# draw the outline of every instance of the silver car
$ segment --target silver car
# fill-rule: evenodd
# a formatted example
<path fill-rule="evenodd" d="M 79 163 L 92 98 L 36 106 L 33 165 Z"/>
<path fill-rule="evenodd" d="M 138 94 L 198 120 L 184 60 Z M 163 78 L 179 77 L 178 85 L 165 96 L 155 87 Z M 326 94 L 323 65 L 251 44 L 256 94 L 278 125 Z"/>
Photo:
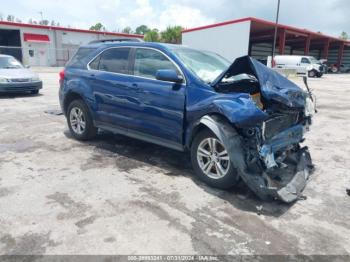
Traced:
<path fill-rule="evenodd" d="M 8 55 L 0 55 L 0 93 L 6 93 L 29 92 L 33 94 L 38 94 L 40 89 L 42 88 L 42 82 L 36 73 L 33 72 L 29 69 L 25 67 L 17 60 L 13 57 Z"/>

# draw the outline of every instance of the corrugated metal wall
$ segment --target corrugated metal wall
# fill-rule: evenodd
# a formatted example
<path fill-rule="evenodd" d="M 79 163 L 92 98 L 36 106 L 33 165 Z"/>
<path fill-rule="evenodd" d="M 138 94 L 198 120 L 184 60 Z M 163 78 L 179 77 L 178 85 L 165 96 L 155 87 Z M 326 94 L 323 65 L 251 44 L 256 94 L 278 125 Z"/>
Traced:
<path fill-rule="evenodd" d="M 268 43 L 261 43 L 257 44 L 254 44 L 251 46 L 250 55 L 255 58 L 259 60 L 266 60 L 268 56 L 270 56 L 272 52 L 272 44 Z M 329 52 L 328 63 L 333 64 L 337 63 L 338 56 L 338 52 L 339 48 L 331 48 L 333 49 L 329 49 Z M 350 47 L 346 46 L 344 51 L 343 64 L 350 66 Z M 291 47 L 286 45 L 285 50 L 285 54 L 302 55 L 304 55 L 304 50 L 302 49 L 294 49 L 292 53 L 291 52 Z M 312 49 L 309 53 L 310 56 L 314 56 L 317 60 L 322 58 L 322 51 L 324 50 Z M 278 51 L 278 46 L 276 49 L 277 53 Z"/>
<path fill-rule="evenodd" d="M 268 43 L 261 43 L 257 44 L 253 44 L 251 48 L 251 52 L 250 55 L 255 58 L 258 59 L 262 60 L 267 59 L 267 56 L 270 56 L 272 52 L 272 44 Z M 298 50 L 294 49 L 292 53 L 292 51 L 291 46 L 286 45 L 285 48 L 285 54 L 287 55 L 291 54 L 296 55 L 304 55 L 304 50 L 302 49 Z M 311 56 L 315 56 L 315 58 L 319 58 L 320 53 L 319 50 L 310 50 L 310 54 Z M 278 54 L 278 48 L 277 46 L 276 51 Z"/>
<path fill-rule="evenodd" d="M 350 66 L 350 46 L 346 46 L 344 51 L 343 64 L 348 65 L 346 66 Z"/>

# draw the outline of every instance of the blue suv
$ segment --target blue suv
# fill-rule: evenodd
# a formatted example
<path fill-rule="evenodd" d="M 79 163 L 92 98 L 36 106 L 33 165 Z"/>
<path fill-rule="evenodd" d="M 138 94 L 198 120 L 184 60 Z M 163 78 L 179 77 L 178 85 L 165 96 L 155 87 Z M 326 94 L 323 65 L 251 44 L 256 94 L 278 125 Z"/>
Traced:
<path fill-rule="evenodd" d="M 60 74 L 60 105 L 66 117 L 70 131 L 73 137 L 79 140 L 92 139 L 97 133 L 98 129 L 105 130 L 150 142 L 177 150 L 190 152 L 193 169 L 200 179 L 214 187 L 225 189 L 233 186 L 241 179 L 260 197 L 264 199 L 278 198 L 285 202 L 292 202 L 298 199 L 313 167 L 307 147 L 300 147 L 305 131 L 308 130 L 315 107 L 314 98 L 309 89 L 305 91 L 281 75 L 248 56 L 240 57 L 232 63 L 214 53 L 192 49 L 179 45 L 140 42 L 125 40 L 95 42 L 82 46 Z"/>

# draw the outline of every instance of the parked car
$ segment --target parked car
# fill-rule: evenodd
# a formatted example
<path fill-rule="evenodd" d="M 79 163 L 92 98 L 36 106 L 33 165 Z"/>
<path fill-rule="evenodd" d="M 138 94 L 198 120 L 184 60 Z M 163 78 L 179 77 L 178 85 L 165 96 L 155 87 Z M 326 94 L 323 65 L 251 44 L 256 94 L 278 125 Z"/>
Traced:
<path fill-rule="evenodd" d="M 25 67 L 17 60 L 13 57 L 8 55 L 0 55 L 0 93 L 8 93 L 29 92 L 33 94 L 38 94 L 40 89 L 42 88 L 42 82 L 36 73 L 32 72 L 29 68 Z"/>
<path fill-rule="evenodd" d="M 324 72 L 324 67 L 319 60 L 311 56 L 286 55 L 278 55 L 273 58 L 274 67 L 278 68 L 291 69 L 295 69 L 297 72 L 297 74 L 305 74 L 307 73 L 309 77 L 322 77 L 322 76 Z"/>
<path fill-rule="evenodd" d="M 305 185 L 312 166 L 310 155 L 307 148 L 299 146 L 311 121 L 314 110 L 313 96 L 276 72 L 268 68 L 256 60 L 246 56 L 236 59 L 233 64 L 216 54 L 192 49 L 181 46 L 156 43 L 104 42 L 82 46 L 60 74 L 60 83 L 59 98 L 61 107 L 67 119 L 69 129 L 73 137 L 79 140 L 92 139 L 97 133 L 98 129 L 107 130 L 181 151 L 189 151 L 194 171 L 200 179 L 214 187 L 225 189 L 234 186 L 241 178 L 262 199 L 278 198 L 288 203 L 297 200 Z"/>
<path fill-rule="evenodd" d="M 350 66 L 348 66 L 343 64 L 342 63 L 338 69 L 338 66 L 335 64 L 331 64 L 329 68 L 329 72 L 334 73 L 350 73 Z"/>

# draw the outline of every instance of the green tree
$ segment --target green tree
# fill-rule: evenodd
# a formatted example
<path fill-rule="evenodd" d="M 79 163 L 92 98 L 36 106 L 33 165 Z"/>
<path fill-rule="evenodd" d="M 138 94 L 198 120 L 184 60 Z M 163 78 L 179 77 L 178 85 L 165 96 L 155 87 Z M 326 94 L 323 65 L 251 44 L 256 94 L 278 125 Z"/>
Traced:
<path fill-rule="evenodd" d="M 145 25 L 141 25 L 139 26 L 135 29 L 135 33 L 137 34 L 141 34 L 145 35 L 146 33 L 150 31 L 150 29 Z"/>
<path fill-rule="evenodd" d="M 99 22 L 89 28 L 90 30 L 99 31 L 105 31 L 105 28 L 102 23 Z"/>
<path fill-rule="evenodd" d="M 168 26 L 165 30 L 161 32 L 161 41 L 167 43 L 180 44 L 182 40 L 182 38 L 181 37 L 183 28 L 180 26 Z"/>
<path fill-rule="evenodd" d="M 14 22 L 15 18 L 13 15 L 8 15 L 7 17 L 7 21 L 12 22 Z"/>
<path fill-rule="evenodd" d="M 44 19 L 44 20 L 39 21 L 39 24 L 42 25 L 49 25 L 49 21 Z"/>
<path fill-rule="evenodd" d="M 126 27 L 122 30 L 122 33 L 131 34 L 132 32 L 132 31 L 131 27 L 128 26 Z"/>
<path fill-rule="evenodd" d="M 343 31 L 340 36 L 341 39 L 347 40 L 349 38 L 347 33 L 344 31 Z"/>
<path fill-rule="evenodd" d="M 146 32 L 146 34 L 144 36 L 144 40 L 148 42 L 159 42 L 160 40 L 159 31 L 157 29 L 153 29 Z"/>

